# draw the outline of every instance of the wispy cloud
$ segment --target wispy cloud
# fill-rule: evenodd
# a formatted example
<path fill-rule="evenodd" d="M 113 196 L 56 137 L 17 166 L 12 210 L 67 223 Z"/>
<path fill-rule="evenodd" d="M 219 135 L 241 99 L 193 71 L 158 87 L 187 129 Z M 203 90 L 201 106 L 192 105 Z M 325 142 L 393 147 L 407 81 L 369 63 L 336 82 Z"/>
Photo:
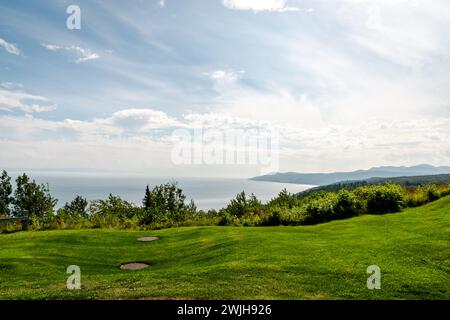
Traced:
<path fill-rule="evenodd" d="M 208 76 L 216 85 L 221 86 L 226 86 L 231 85 L 235 83 L 240 79 L 241 79 L 245 72 L 243 70 L 239 71 L 235 71 L 230 69 L 221 69 L 211 72 L 205 72 L 204 75 Z"/>
<path fill-rule="evenodd" d="M 86 49 L 79 46 L 63 46 L 51 44 L 41 43 L 41 46 L 51 51 L 56 51 L 63 50 L 68 51 L 74 53 L 77 57 L 75 60 L 76 63 L 80 63 L 85 62 L 91 60 L 99 59 L 100 55 L 96 53 L 91 51 L 90 49 Z"/>
<path fill-rule="evenodd" d="M 35 113 L 48 112 L 53 110 L 57 107 L 50 102 L 46 97 L 40 96 L 27 93 L 22 90 L 23 86 L 19 84 L 16 84 L 9 82 L 5 83 L 2 83 L 0 87 L 0 110 L 6 111 L 10 112 L 14 110 L 18 110 L 22 111 L 26 113 Z"/>
<path fill-rule="evenodd" d="M 142 132 L 155 129 L 159 129 L 183 126 L 180 122 L 170 117 L 165 113 L 161 111 L 150 109 L 126 109 L 114 113 L 110 118 L 95 120 L 100 123 L 118 127 L 124 130 L 135 131 L 140 131 Z"/>
<path fill-rule="evenodd" d="M 0 82 L 0 87 L 6 89 L 10 90 L 14 90 L 23 89 L 23 85 L 19 83 L 9 82 L 2 82 L 1 84 Z"/>
<path fill-rule="evenodd" d="M 300 9 L 296 7 L 290 7 L 287 5 L 285 0 L 223 0 L 223 5 L 229 9 L 236 10 L 251 10 L 255 12 L 266 11 L 280 12 L 295 11 L 299 11 Z"/>
<path fill-rule="evenodd" d="M 16 55 L 21 55 L 21 51 L 20 50 L 15 44 L 10 43 L 5 40 L 1 38 L 0 39 L 0 47 L 4 48 L 8 53 Z"/>

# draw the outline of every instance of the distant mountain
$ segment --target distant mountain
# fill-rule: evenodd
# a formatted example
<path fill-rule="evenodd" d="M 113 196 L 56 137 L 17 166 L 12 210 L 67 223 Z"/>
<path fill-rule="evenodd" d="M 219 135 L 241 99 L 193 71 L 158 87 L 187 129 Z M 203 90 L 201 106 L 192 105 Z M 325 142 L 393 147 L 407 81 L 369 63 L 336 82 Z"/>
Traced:
<path fill-rule="evenodd" d="M 437 167 L 425 164 L 409 167 L 403 166 L 396 167 L 394 166 L 386 166 L 376 167 L 366 170 L 360 170 L 349 172 L 319 173 L 294 173 L 296 172 L 278 173 L 254 177 L 249 180 L 261 181 L 316 185 L 326 185 L 344 181 L 352 181 L 363 180 L 373 178 L 405 177 L 412 176 L 422 176 L 431 175 L 450 174 L 450 166 L 441 166 Z"/>

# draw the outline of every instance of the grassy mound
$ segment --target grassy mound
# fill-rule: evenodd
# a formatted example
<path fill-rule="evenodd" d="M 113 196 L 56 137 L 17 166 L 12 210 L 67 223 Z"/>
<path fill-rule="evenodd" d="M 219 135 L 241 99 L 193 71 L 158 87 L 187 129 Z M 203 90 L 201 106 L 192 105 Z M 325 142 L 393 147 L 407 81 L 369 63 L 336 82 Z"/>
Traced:
<path fill-rule="evenodd" d="M 364 216 L 312 226 L 286 227 L 196 227 L 151 231 L 161 240 L 152 242 L 137 242 L 136 238 L 148 235 L 148 232 L 96 230 L 25 232 L 0 235 L 0 299 L 25 299 L 146 298 L 239 299 L 450 299 L 450 196 L 429 204 L 400 213 L 377 216 Z M 77 264 L 81 269 L 81 290 L 66 290 L 66 267 Z M 381 290 L 368 290 L 366 268 L 370 265 L 378 265 L 382 272 Z M 130 261 L 149 262 L 153 267 L 136 271 L 120 270 L 119 265 Z"/>

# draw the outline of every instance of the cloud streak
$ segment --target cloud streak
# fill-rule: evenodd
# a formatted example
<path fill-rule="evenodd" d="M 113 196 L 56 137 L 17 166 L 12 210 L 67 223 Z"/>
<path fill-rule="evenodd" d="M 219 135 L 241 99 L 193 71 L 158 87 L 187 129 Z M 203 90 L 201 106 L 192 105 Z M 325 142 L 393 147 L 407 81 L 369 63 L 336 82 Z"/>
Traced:
<path fill-rule="evenodd" d="M 41 43 L 41 46 L 45 48 L 50 51 L 57 51 L 64 50 L 70 52 L 78 57 L 74 60 L 75 62 L 76 63 L 82 63 L 91 60 L 99 59 L 100 55 L 96 53 L 91 51 L 90 49 L 86 49 L 79 46 L 63 46 L 51 44 Z"/>
<path fill-rule="evenodd" d="M 246 10 L 251 10 L 255 12 L 269 11 L 276 12 L 300 11 L 300 9 L 296 7 L 288 7 L 285 0 L 223 0 L 223 5 L 228 9 L 245 11 Z"/>
<path fill-rule="evenodd" d="M 0 47 L 1 47 L 7 51 L 5 52 L 7 52 L 14 55 L 21 55 L 21 52 L 19 48 L 14 44 L 10 43 L 5 40 L 1 38 L 0 39 Z"/>
<path fill-rule="evenodd" d="M 19 84 L 9 83 L 3 83 L 0 87 L 0 110 L 11 112 L 15 110 L 19 110 L 26 113 L 38 113 L 47 112 L 55 110 L 56 106 L 49 101 L 46 97 L 30 94 L 22 91 L 23 86 Z"/>

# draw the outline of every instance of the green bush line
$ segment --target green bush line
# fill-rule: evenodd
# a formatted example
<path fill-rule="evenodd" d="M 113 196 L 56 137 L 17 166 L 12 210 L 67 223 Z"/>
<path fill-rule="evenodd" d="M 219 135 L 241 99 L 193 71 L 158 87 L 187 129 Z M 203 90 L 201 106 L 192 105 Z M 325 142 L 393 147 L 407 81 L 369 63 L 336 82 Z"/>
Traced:
<path fill-rule="evenodd" d="M 151 191 L 147 185 L 141 207 L 137 206 L 113 195 L 104 200 L 88 201 L 80 196 L 56 211 L 54 207 L 58 201 L 51 196 L 49 185 L 39 185 L 24 174 L 16 179 L 16 188 L 12 197 L 13 190 L 9 176 L 3 171 L 0 181 L 0 217 L 30 216 L 30 230 L 69 229 L 80 229 L 93 228 L 139 230 L 168 228 L 186 226 L 279 226 L 310 225 L 354 217 L 365 214 L 382 214 L 398 212 L 407 207 L 416 207 L 436 200 L 444 196 L 450 195 L 450 185 L 434 184 L 413 187 L 403 186 L 393 183 L 367 185 L 351 190 L 325 191 L 319 190 L 304 197 L 299 197 L 284 190 L 266 204 L 261 203 L 254 195 L 248 196 L 242 191 L 226 207 L 218 211 L 214 210 L 205 211 L 197 209 L 193 201 L 186 203 L 186 197 L 176 183 L 169 183 L 154 187 Z M 20 223 L 0 223 L 0 232 L 13 232 L 21 229 Z"/>

